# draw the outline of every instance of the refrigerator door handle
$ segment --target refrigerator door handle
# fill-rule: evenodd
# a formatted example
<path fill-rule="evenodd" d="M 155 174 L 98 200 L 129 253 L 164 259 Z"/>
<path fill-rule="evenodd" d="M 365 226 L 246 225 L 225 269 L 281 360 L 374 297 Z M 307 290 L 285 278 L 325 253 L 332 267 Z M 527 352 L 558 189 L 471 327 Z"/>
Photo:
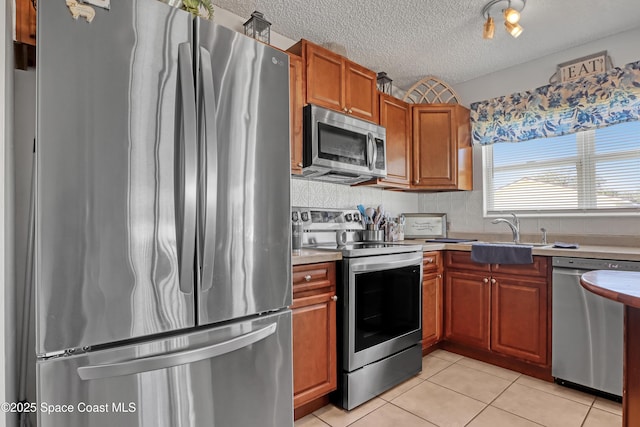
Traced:
<path fill-rule="evenodd" d="M 212 287 L 214 270 L 217 203 L 217 174 L 218 168 L 217 145 L 217 125 L 216 116 L 217 110 L 210 52 L 204 48 L 200 47 L 200 86 L 202 91 L 201 102 L 201 126 L 204 128 L 200 135 L 201 153 L 201 190 L 200 235 L 202 239 L 200 254 L 201 258 L 199 264 L 201 269 L 200 285 L 201 291 L 206 291 Z"/>
<path fill-rule="evenodd" d="M 180 92 L 179 107 L 181 114 L 180 133 L 176 139 L 176 161 L 175 165 L 176 181 L 175 192 L 176 196 L 176 226 L 177 232 L 180 290 L 184 293 L 191 293 L 193 289 L 193 269 L 195 253 L 197 187 L 197 129 L 195 87 L 193 75 L 191 43 L 181 43 L 179 47 L 178 55 L 179 69 L 179 86 Z"/>
<path fill-rule="evenodd" d="M 78 375 L 83 380 L 91 380 L 137 374 L 150 371 L 169 368 L 181 365 L 193 363 L 220 356 L 251 345 L 268 337 L 276 332 L 278 324 L 274 322 L 263 328 L 244 334 L 223 342 L 175 353 L 167 353 L 156 356 L 147 357 L 119 362 L 99 365 L 87 366 L 77 368 Z"/>

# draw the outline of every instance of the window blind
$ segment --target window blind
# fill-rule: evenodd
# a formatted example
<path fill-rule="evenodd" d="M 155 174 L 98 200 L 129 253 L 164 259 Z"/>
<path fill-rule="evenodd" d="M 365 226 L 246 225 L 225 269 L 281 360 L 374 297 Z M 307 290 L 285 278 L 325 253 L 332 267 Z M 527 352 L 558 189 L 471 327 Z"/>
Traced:
<path fill-rule="evenodd" d="M 485 205 L 487 214 L 502 214 L 507 212 L 536 213 L 640 212 L 640 122 L 634 121 L 597 129 L 551 138 L 536 139 L 515 144 L 504 143 L 485 147 Z"/>

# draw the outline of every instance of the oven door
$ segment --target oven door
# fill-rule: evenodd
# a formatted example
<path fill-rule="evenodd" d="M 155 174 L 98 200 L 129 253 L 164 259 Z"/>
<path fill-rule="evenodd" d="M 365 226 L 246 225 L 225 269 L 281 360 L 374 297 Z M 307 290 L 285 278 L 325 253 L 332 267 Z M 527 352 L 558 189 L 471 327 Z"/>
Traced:
<path fill-rule="evenodd" d="M 418 343 L 421 337 L 422 277 L 422 252 L 407 253 L 344 259 L 345 294 L 343 320 L 343 365 L 347 371 L 352 371 L 396 353 Z"/>

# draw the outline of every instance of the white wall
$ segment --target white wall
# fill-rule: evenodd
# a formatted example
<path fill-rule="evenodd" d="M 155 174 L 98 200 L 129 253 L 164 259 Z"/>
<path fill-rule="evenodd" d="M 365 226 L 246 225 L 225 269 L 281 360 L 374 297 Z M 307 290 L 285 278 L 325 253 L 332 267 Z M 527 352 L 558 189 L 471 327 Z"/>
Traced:
<path fill-rule="evenodd" d="M 5 141 L 9 136 L 7 130 L 6 104 L 7 96 L 6 90 L 7 82 L 7 65 L 5 59 L 8 41 L 8 38 L 6 29 L 11 27 L 8 23 L 9 7 L 6 0 L 0 0 L 0 20 L 3 24 L 4 31 L 0 34 L 0 58 L 3 58 L 0 70 L 0 100 L 4 100 L 0 104 L 0 176 L 4 176 L 4 151 Z M 5 354 L 6 350 L 5 335 L 5 308 L 7 300 L 5 293 L 4 266 L 4 246 L 3 227 L 0 227 L 0 293 L 3 297 L 0 309 L 0 402 L 6 401 L 6 386 L 5 379 L 6 375 Z M 3 224 L 4 208 L 4 186 L 0 184 L 0 224 Z M 5 427 L 5 416 L 0 416 L 0 427 Z"/>
<path fill-rule="evenodd" d="M 17 362 L 21 361 L 21 352 L 25 330 L 23 323 L 25 280 L 27 253 L 29 213 L 33 154 L 33 143 L 35 136 L 36 93 L 36 71 L 32 69 L 27 71 L 14 70 L 14 133 L 13 137 L 14 145 L 14 207 L 13 211 L 15 216 L 14 224 L 15 278 L 15 305 L 16 309 L 15 346 L 13 353 Z M 33 302 L 31 302 L 31 318 L 29 330 L 26 364 L 27 363 L 27 375 L 26 398 L 31 402 L 36 402 L 35 375 L 35 369 L 36 361 L 34 345 L 35 341 L 35 332 Z M 31 422 L 35 425 L 35 414 L 31 414 Z M 19 377 L 17 369 L 14 376 Z"/>
<path fill-rule="evenodd" d="M 0 70 L 0 174 L 2 181 L 0 188 L 0 253 L 0 294 L 2 298 L 0 321 L 0 380 L 0 402 L 8 402 L 15 401 L 15 358 L 13 353 L 15 334 L 14 316 L 13 255 L 13 216 L 12 212 L 13 200 L 12 132 L 13 76 L 12 20 L 13 20 L 12 1 L 6 0 L 0 0 L 0 21 L 2 25 L 0 35 L 0 56 L 2 63 Z M 0 427 L 16 425 L 16 420 L 15 414 L 0 414 Z"/>
<path fill-rule="evenodd" d="M 456 85 L 455 89 L 467 107 L 470 103 L 526 90 L 546 85 L 556 69 L 557 64 L 591 54 L 606 50 L 613 61 L 614 66 L 622 66 L 628 63 L 640 60 L 640 51 L 638 43 L 640 39 L 640 28 L 638 28 L 555 54 Z M 425 194 L 420 197 L 420 212 L 440 212 L 447 213 L 451 232 L 490 233 L 509 231 L 503 224 L 491 225 L 490 220 L 483 218 L 482 165 L 482 148 L 477 146 L 474 149 L 474 191 L 469 192 Z M 547 228 L 550 233 L 560 234 L 636 236 L 640 236 L 640 218 L 636 217 L 545 217 L 523 218 L 521 222 L 522 233 L 538 233 L 541 227 Z"/>

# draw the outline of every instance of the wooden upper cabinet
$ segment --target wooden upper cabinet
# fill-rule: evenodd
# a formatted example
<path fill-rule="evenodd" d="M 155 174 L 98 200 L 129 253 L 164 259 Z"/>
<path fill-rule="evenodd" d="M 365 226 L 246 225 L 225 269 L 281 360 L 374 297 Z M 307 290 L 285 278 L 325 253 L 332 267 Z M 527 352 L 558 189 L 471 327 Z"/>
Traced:
<path fill-rule="evenodd" d="M 305 102 L 334 110 L 370 121 L 375 122 L 377 118 L 377 96 L 376 73 L 329 50 L 303 39 L 287 50 L 301 56 L 305 65 L 305 73 L 306 93 Z"/>
<path fill-rule="evenodd" d="M 370 121 L 376 121 L 377 117 L 378 92 L 376 82 L 377 77 L 376 73 L 360 65 L 350 61 L 344 60 L 345 96 L 345 100 L 344 104 L 347 109 L 347 113 Z"/>
<path fill-rule="evenodd" d="M 36 46 L 36 11 L 31 0 L 15 0 L 16 26 L 16 41 L 26 44 Z"/>
<path fill-rule="evenodd" d="M 325 49 L 320 48 L 313 45 L 308 45 L 305 53 L 306 69 L 307 91 L 306 102 L 327 108 L 341 111 L 345 108 L 343 99 L 345 90 L 345 82 L 343 76 L 343 58 L 339 55 Z"/>
<path fill-rule="evenodd" d="M 412 188 L 423 190 L 472 190 L 473 167 L 472 162 L 472 149 L 470 136 L 470 119 L 469 110 L 462 106 L 454 104 L 421 104 L 412 106 L 413 144 L 413 177 Z"/>
<path fill-rule="evenodd" d="M 294 54 L 288 52 L 290 63 L 290 138 L 291 174 L 302 174 L 303 158 L 303 117 L 302 119 L 304 100 L 304 78 L 302 58 Z"/>
<path fill-rule="evenodd" d="M 381 93 L 379 95 L 379 124 L 386 128 L 387 170 L 387 178 L 377 180 L 377 184 L 384 187 L 409 188 L 411 177 L 411 109 L 410 105 L 392 96 Z"/>

